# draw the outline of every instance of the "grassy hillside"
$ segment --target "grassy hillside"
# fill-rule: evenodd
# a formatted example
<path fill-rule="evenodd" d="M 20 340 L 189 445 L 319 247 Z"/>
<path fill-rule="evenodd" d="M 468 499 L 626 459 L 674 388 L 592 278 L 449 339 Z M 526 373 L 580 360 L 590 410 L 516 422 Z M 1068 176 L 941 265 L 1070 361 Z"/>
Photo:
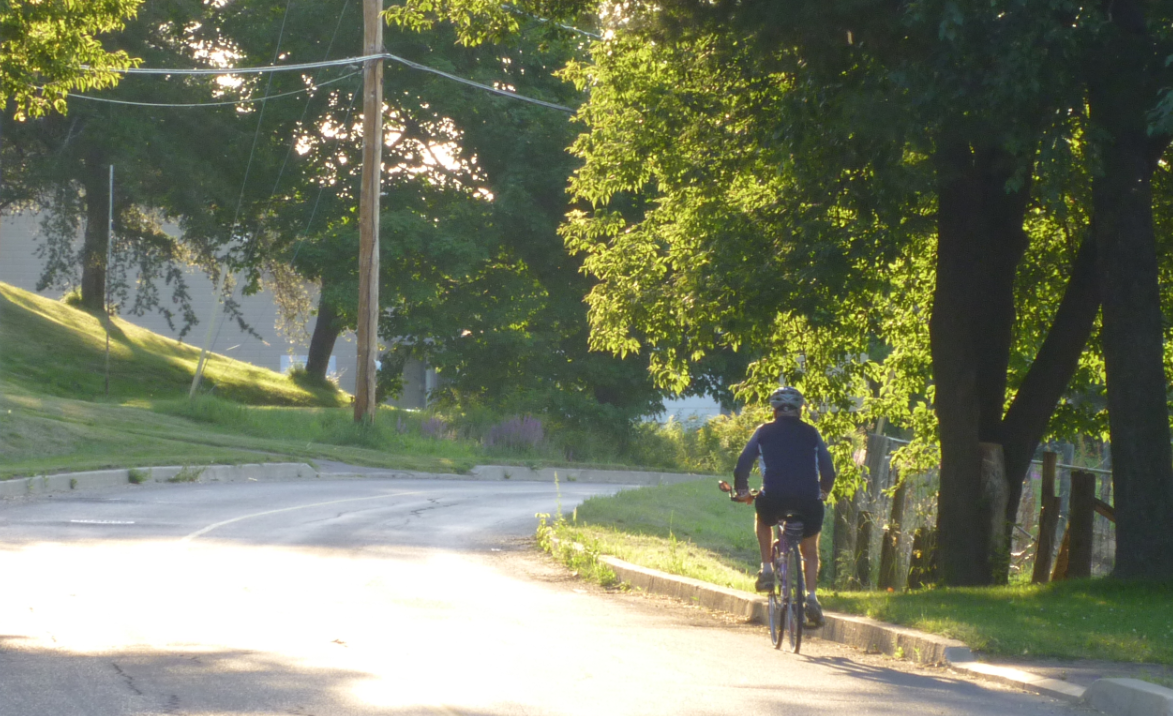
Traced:
<path fill-rule="evenodd" d="M 53 472 L 141 466 L 327 459 L 367 466 L 438 472 L 462 472 L 479 463 L 567 464 L 559 444 L 547 439 L 539 445 L 485 447 L 478 432 L 460 429 L 439 416 L 381 406 L 375 425 L 354 424 L 349 396 L 326 386 L 300 385 L 289 377 L 216 354 L 211 357 L 200 397 L 189 401 L 188 393 L 199 350 L 116 319 L 111 320 L 110 396 L 106 396 L 104 382 L 105 319 L 0 283 L 0 479 Z M 599 437 L 575 433 L 576 454 L 600 463 L 609 462 L 611 453 L 584 449 Z M 494 416 L 490 429 L 511 416 Z"/>
<path fill-rule="evenodd" d="M 338 435 L 330 436 L 344 444 L 305 440 L 300 434 L 278 438 L 262 436 L 152 410 L 154 403 L 118 404 L 72 400 L 39 394 L 0 380 L 0 479 L 56 472 L 163 465 L 239 464 L 260 462 L 334 460 L 356 465 L 438 472 L 463 472 L 478 462 L 476 450 L 450 444 L 404 444 L 401 450 L 372 449 L 363 444 L 364 427 L 339 420 Z M 304 410 L 314 415 L 350 413 L 345 409 L 246 408 L 222 401 L 226 406 L 262 412 Z M 379 422 L 394 425 L 398 422 L 393 408 L 385 408 Z M 163 401 L 169 410 L 177 401 Z M 213 399 L 204 397 L 197 404 Z"/>
<path fill-rule="evenodd" d="M 190 402 L 188 392 L 200 351 L 115 318 L 111 322 L 110 396 L 105 396 L 105 318 L 0 283 L 0 479 L 54 472 L 157 465 L 334 460 L 356 465 L 438 472 L 463 472 L 479 462 L 507 460 L 511 457 L 486 451 L 476 439 L 460 438 L 440 420 L 383 405 L 375 425 L 354 424 L 348 395 L 324 386 L 300 385 L 287 376 L 220 355 L 211 356 L 199 398 Z"/>
<path fill-rule="evenodd" d="M 104 382 L 105 344 L 104 319 L 0 282 L 0 479 L 47 472 L 168 464 L 234 463 L 329 457 L 367 464 L 427 468 L 444 466 L 400 461 L 368 451 L 251 439 L 215 431 L 190 420 L 160 414 L 150 409 L 155 402 L 186 398 L 200 351 L 118 319 L 111 320 L 110 396 L 106 398 Z M 254 406 L 298 406 L 338 409 L 349 402 L 348 395 L 324 386 L 300 386 L 289 377 L 213 353 L 206 370 L 204 392 Z"/>
<path fill-rule="evenodd" d="M 18 385 L 37 393 L 80 400 L 104 399 L 105 319 L 0 282 L 0 381 Z M 198 349 L 114 318 L 110 319 L 111 333 L 110 370 L 110 399 L 118 401 L 186 396 L 200 355 Z M 213 353 L 205 370 L 205 387 L 219 396 L 246 404 L 301 406 L 337 406 L 349 401 L 348 396 L 323 386 L 298 385 L 287 376 Z"/>

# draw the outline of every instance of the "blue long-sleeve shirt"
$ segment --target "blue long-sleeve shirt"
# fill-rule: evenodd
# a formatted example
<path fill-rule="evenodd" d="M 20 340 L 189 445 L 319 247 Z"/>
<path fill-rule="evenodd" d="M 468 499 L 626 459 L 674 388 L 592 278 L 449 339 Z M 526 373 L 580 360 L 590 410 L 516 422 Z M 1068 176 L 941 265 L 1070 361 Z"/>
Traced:
<path fill-rule="evenodd" d="M 836 476 L 831 456 L 826 444 L 816 428 L 796 417 L 785 416 L 759 426 L 740 455 L 734 473 L 736 489 L 743 490 L 748 488 L 748 476 L 755 459 L 759 461 L 763 482 L 763 491 L 773 495 L 805 499 L 819 499 L 821 490 L 830 493 Z"/>

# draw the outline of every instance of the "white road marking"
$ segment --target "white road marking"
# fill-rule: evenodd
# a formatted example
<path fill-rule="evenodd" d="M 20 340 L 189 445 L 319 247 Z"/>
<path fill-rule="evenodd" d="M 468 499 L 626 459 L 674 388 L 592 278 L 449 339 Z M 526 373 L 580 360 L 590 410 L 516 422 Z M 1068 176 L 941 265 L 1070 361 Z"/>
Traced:
<path fill-rule="evenodd" d="M 196 538 L 221 527 L 244 520 L 275 514 L 311 508 L 343 503 L 424 494 L 420 491 L 412 491 L 354 498 L 347 498 L 283 508 L 248 514 L 211 524 L 187 535 L 180 540 L 180 544 L 186 544 Z"/>
<path fill-rule="evenodd" d="M 80 524 L 91 524 L 114 525 L 131 525 L 136 523 L 133 521 L 103 520 L 71 519 L 69 523 Z"/>

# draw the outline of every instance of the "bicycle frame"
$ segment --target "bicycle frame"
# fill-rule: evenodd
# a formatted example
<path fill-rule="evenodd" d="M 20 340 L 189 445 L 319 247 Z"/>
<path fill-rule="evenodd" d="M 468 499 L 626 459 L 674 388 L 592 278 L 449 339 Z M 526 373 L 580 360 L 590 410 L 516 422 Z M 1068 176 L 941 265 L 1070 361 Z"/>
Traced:
<path fill-rule="evenodd" d="M 804 565 L 801 548 L 804 526 L 793 513 L 784 514 L 780 524 L 772 526 L 772 532 L 775 538 L 771 546 L 775 580 L 768 597 L 767 609 L 771 641 L 776 649 L 781 647 L 783 640 L 783 627 L 787 634 L 788 650 L 797 654 L 801 646 L 805 615 Z M 760 492 L 736 493 L 727 481 L 722 480 L 717 483 L 720 490 L 730 494 L 730 500 L 751 505 Z M 795 575 L 790 573 L 790 564 L 788 556 L 794 554 Z"/>
<path fill-rule="evenodd" d="M 769 597 L 775 602 L 771 615 L 771 640 L 775 648 L 782 648 L 784 630 L 789 651 L 798 653 L 801 646 L 805 617 L 804 613 L 804 596 L 803 577 L 804 563 L 801 551 L 803 524 L 787 515 L 780 524 L 774 527 L 775 540 L 772 546 L 772 556 L 776 578 L 774 590 Z M 798 574 L 791 574 L 791 553 L 794 557 L 793 564 Z"/>

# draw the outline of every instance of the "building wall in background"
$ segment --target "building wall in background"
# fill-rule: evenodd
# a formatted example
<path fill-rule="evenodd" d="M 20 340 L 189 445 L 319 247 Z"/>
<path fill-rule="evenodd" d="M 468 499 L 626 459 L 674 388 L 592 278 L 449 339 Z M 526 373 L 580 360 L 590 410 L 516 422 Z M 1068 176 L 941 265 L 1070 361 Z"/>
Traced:
<path fill-rule="evenodd" d="M 706 421 L 724 412 L 716 400 L 708 396 L 692 396 L 664 400 L 664 412 L 654 416 L 655 421 L 663 423 L 672 418 L 678 422 L 686 422 L 690 420 L 697 420 Z"/>

